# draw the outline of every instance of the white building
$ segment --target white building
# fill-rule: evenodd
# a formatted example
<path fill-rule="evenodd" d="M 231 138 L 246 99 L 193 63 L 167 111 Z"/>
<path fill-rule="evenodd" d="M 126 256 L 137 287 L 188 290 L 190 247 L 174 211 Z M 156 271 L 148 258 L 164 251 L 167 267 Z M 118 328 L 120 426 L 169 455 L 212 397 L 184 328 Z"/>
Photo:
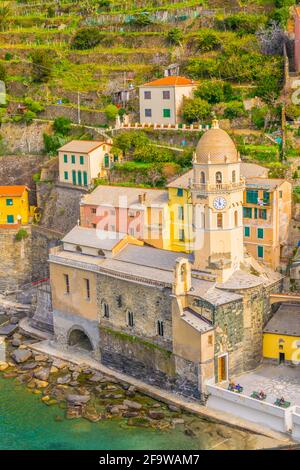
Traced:
<path fill-rule="evenodd" d="M 175 76 L 168 76 L 145 84 L 140 87 L 140 123 L 167 125 L 174 125 L 181 122 L 181 111 L 184 97 L 191 98 L 193 97 L 193 93 L 198 84 L 194 81 L 185 77 Z"/>

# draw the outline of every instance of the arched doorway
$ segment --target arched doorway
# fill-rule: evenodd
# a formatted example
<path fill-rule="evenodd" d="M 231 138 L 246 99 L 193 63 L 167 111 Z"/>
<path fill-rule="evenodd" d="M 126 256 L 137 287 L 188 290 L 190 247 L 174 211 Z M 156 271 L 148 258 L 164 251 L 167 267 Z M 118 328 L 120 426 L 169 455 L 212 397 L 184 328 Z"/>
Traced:
<path fill-rule="evenodd" d="M 87 351 L 93 351 L 93 346 L 89 338 L 85 332 L 79 329 L 74 328 L 71 332 L 70 332 L 68 340 L 68 345 L 71 346 L 75 346 L 79 348 L 83 349 Z"/>

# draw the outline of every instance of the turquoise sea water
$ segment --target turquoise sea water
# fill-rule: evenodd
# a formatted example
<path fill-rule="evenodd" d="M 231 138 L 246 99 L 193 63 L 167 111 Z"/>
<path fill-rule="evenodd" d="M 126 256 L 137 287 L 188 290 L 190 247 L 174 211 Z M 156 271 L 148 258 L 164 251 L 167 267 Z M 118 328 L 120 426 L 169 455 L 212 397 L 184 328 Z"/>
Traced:
<path fill-rule="evenodd" d="M 64 411 L 57 406 L 47 406 L 41 402 L 39 396 L 34 395 L 23 386 L 16 384 L 14 380 L 5 379 L 0 376 L 0 450 L 15 450 L 124 450 L 139 449 L 143 450 L 184 449 L 196 449 L 205 446 L 201 439 L 187 436 L 181 430 L 161 431 L 142 428 L 135 428 L 127 426 L 119 420 L 112 420 L 96 423 L 91 423 L 85 419 L 81 419 L 56 421 L 57 416 L 64 418 Z"/>

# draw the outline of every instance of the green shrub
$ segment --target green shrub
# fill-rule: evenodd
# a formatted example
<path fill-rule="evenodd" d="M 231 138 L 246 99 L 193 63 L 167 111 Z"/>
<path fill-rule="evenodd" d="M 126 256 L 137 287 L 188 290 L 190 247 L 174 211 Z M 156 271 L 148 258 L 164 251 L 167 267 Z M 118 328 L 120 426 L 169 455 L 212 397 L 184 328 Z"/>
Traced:
<path fill-rule="evenodd" d="M 210 79 L 214 78 L 220 80 L 229 80 L 233 82 L 248 83 L 255 83 L 258 87 L 256 92 L 261 95 L 265 92 L 272 94 L 279 93 L 282 81 L 282 57 L 266 56 L 256 52 L 252 52 L 232 47 L 227 47 L 220 55 L 213 58 L 190 59 L 186 68 L 187 73 L 194 79 Z M 270 76 L 270 83 L 264 83 L 268 78 Z"/>
<path fill-rule="evenodd" d="M 300 201 L 300 186 L 295 186 L 293 189 L 293 196 L 294 202 L 299 203 Z"/>
<path fill-rule="evenodd" d="M 170 162 L 174 160 L 173 154 L 170 150 L 158 147 L 152 144 L 147 144 L 149 145 L 141 146 L 137 147 L 133 155 L 134 161 L 139 162 L 151 163 L 156 162 Z"/>
<path fill-rule="evenodd" d="M 269 178 L 284 178 L 286 177 L 287 165 L 285 165 L 279 162 L 273 162 L 268 164 L 269 172 Z"/>
<path fill-rule="evenodd" d="M 281 8 L 279 8 L 274 11 L 270 16 L 270 23 L 271 21 L 275 22 L 284 28 L 287 24 L 289 17 L 289 6 L 284 6 Z"/>
<path fill-rule="evenodd" d="M 40 50 L 36 50 L 31 54 L 32 64 L 32 75 L 33 81 L 40 83 L 47 82 L 51 76 L 53 65 L 53 61 L 51 51 Z"/>
<path fill-rule="evenodd" d="M 36 113 L 34 114 L 41 112 L 45 109 L 43 105 L 40 103 L 31 99 L 31 98 L 28 97 L 24 99 L 24 103 L 32 113 Z"/>
<path fill-rule="evenodd" d="M 55 17 L 55 8 L 51 6 L 49 6 L 47 10 L 47 14 L 48 18 L 52 18 Z"/>
<path fill-rule="evenodd" d="M 275 4 L 276 8 L 280 8 L 288 6 L 291 6 L 295 4 L 295 0 L 275 0 Z"/>
<path fill-rule="evenodd" d="M 255 95 L 260 97 L 266 101 L 272 102 L 278 98 L 281 90 L 283 81 L 283 77 L 280 71 L 274 70 L 262 69 L 257 76 L 257 85 L 255 91 Z"/>
<path fill-rule="evenodd" d="M 167 39 L 169 43 L 176 46 L 180 46 L 182 44 L 183 38 L 183 34 L 180 28 L 174 28 L 170 30 L 169 30 L 167 34 Z"/>
<path fill-rule="evenodd" d="M 300 105 L 293 104 L 289 104 L 286 108 L 286 116 L 291 119 L 296 120 L 300 117 Z"/>
<path fill-rule="evenodd" d="M 43 136 L 45 152 L 49 155 L 57 155 L 57 152 L 60 147 L 65 144 L 65 139 L 62 137 L 56 134 L 52 136 L 47 134 L 44 134 Z"/>
<path fill-rule="evenodd" d="M 224 117 L 227 119 L 233 119 L 241 117 L 245 115 L 246 114 L 243 102 L 239 101 L 231 101 L 233 102 L 228 102 L 224 111 Z"/>
<path fill-rule="evenodd" d="M 212 80 L 203 81 L 194 92 L 194 96 L 202 99 L 206 101 L 211 104 L 215 104 L 220 102 L 224 100 L 224 82 L 214 79 Z"/>
<path fill-rule="evenodd" d="M 6 71 L 5 67 L 1 64 L 0 65 L 0 79 L 1 81 L 5 81 L 6 77 Z"/>
<path fill-rule="evenodd" d="M 241 35 L 252 34 L 256 32 L 259 27 L 267 22 L 267 17 L 262 15 L 246 13 L 240 13 L 229 15 L 222 19 L 217 20 L 217 23 L 220 28 L 223 29 L 232 31 L 237 32 Z"/>
<path fill-rule="evenodd" d="M 211 105 L 206 101 L 200 98 L 196 98 L 192 99 L 188 98 L 184 99 L 182 111 L 183 118 L 189 123 L 198 122 L 209 119 L 211 115 Z"/>
<path fill-rule="evenodd" d="M 79 29 L 76 33 L 71 42 L 71 48 L 78 50 L 84 50 L 91 49 L 95 47 L 100 43 L 103 38 L 103 34 L 102 34 L 98 27 L 93 26 Z"/>
<path fill-rule="evenodd" d="M 192 39 L 192 43 L 196 48 L 198 51 L 203 52 L 207 52 L 220 49 L 222 45 L 222 42 L 214 31 L 208 31 L 201 31 L 197 36 Z"/>
<path fill-rule="evenodd" d="M 118 107 L 113 104 L 110 104 L 105 107 L 104 112 L 106 116 L 108 122 L 111 122 L 115 120 L 117 116 L 119 111 Z"/>
<path fill-rule="evenodd" d="M 195 79 L 206 78 L 211 78 L 218 77 L 219 74 L 218 69 L 218 61 L 214 58 L 206 58 L 204 57 L 200 59 L 191 59 L 187 66 L 187 72 L 191 77 Z"/>
<path fill-rule="evenodd" d="M 25 229 L 21 228 L 23 229 L 20 229 L 17 233 L 15 237 L 17 241 L 20 241 L 24 239 L 28 238 L 28 233 Z"/>
<path fill-rule="evenodd" d="M 114 140 L 114 146 L 122 151 L 124 156 L 131 151 L 133 151 L 137 148 L 151 144 L 149 139 L 144 132 L 140 131 L 127 131 L 117 135 Z"/>
<path fill-rule="evenodd" d="M 131 24 L 142 27 L 145 26 L 147 26 L 153 23 L 153 21 L 148 12 L 142 12 L 133 16 L 130 20 L 130 24 Z"/>
<path fill-rule="evenodd" d="M 33 174 L 32 178 L 35 183 L 39 182 L 40 180 L 41 175 L 40 173 L 37 173 Z"/>
<path fill-rule="evenodd" d="M 111 7 L 111 0 L 99 0 L 98 5 L 98 6 L 102 12 L 103 10 L 105 11 L 109 10 Z"/>
<path fill-rule="evenodd" d="M 265 127 L 265 123 L 266 117 L 268 113 L 268 107 L 266 106 L 258 108 L 253 108 L 251 112 L 251 118 L 253 123 L 258 129 L 262 129 Z"/>
<path fill-rule="evenodd" d="M 67 136 L 70 132 L 71 128 L 71 120 L 62 116 L 61 117 L 57 117 L 54 121 L 53 126 L 54 132 L 63 136 Z"/>
<path fill-rule="evenodd" d="M 33 120 L 37 117 L 35 112 L 28 110 L 21 116 L 21 122 L 23 122 L 27 124 L 31 124 Z"/>
<path fill-rule="evenodd" d="M 183 168 L 187 168 L 191 167 L 192 163 L 193 153 L 193 149 L 191 148 L 185 148 L 183 152 L 179 152 L 175 153 L 175 156 L 174 161 Z"/>

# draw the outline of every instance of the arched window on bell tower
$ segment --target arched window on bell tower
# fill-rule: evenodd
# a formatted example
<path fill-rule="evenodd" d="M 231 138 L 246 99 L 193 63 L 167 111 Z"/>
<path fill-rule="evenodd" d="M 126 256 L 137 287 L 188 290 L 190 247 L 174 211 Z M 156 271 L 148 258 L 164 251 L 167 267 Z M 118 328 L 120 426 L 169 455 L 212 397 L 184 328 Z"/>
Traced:
<path fill-rule="evenodd" d="M 200 182 L 201 184 L 205 184 L 205 174 L 202 170 L 200 176 Z"/>
<path fill-rule="evenodd" d="M 232 183 L 236 183 L 236 172 L 234 169 L 232 172 Z"/>
<path fill-rule="evenodd" d="M 223 228 L 223 214 L 219 213 L 218 215 L 217 213 L 217 228 Z"/>
<path fill-rule="evenodd" d="M 216 175 L 216 184 L 222 184 L 222 174 L 221 172 L 217 172 Z"/>
<path fill-rule="evenodd" d="M 234 223 L 235 227 L 238 227 L 238 213 L 237 209 L 234 213 Z"/>

